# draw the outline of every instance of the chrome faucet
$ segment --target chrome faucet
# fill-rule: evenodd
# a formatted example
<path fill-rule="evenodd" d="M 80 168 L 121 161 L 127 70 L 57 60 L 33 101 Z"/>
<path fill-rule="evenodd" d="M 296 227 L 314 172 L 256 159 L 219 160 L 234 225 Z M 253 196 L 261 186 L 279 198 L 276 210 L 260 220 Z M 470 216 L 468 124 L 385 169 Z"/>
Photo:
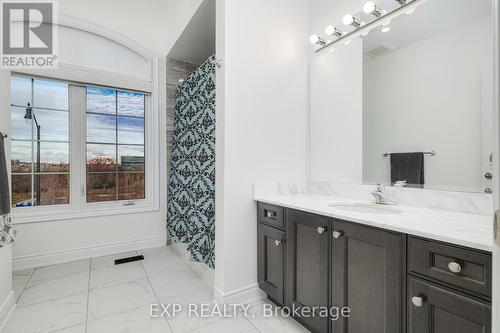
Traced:
<path fill-rule="evenodd" d="M 387 194 L 384 192 L 384 188 L 383 185 L 379 184 L 377 184 L 377 186 L 376 190 L 371 193 L 374 196 L 376 205 L 377 204 L 384 205 L 396 205 L 396 203 L 388 198 Z"/>

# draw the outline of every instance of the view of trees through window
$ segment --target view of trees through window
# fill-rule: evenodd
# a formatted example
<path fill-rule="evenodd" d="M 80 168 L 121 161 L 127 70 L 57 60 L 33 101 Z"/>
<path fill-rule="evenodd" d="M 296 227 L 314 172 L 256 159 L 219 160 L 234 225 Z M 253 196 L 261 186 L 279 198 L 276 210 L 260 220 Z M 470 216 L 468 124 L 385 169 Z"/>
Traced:
<path fill-rule="evenodd" d="M 17 76 L 11 76 L 11 105 L 12 141 L 11 145 L 12 197 L 13 206 L 19 207 L 64 204 L 69 204 L 69 121 L 68 84 L 56 81 L 35 79 Z"/>
<path fill-rule="evenodd" d="M 87 176 L 87 202 L 95 202 L 121 200 L 145 199 L 145 158 L 144 131 L 145 97 L 143 93 L 121 91 L 94 87 L 86 87 L 86 98 Z"/>

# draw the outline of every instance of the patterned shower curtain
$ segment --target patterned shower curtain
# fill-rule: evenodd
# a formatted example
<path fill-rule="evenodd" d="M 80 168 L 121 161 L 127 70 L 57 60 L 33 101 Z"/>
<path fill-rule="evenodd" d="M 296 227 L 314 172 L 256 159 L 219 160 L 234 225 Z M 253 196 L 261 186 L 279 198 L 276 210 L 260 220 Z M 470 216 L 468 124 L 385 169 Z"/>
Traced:
<path fill-rule="evenodd" d="M 177 86 L 172 156 L 168 192 L 167 224 L 171 237 L 177 242 L 186 243 L 191 254 L 192 260 L 204 263 L 213 269 L 215 265 L 215 256 L 214 252 L 215 242 L 215 99 L 216 95 L 215 78 L 215 56 L 214 55 L 183 82 Z"/>

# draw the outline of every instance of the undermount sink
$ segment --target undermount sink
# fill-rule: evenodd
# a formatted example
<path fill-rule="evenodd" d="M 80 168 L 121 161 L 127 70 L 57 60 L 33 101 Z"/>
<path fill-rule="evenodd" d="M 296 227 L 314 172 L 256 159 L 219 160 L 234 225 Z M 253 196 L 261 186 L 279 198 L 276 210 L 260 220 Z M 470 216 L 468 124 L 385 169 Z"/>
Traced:
<path fill-rule="evenodd" d="M 372 204 L 362 203 L 334 203 L 327 206 L 347 212 L 367 214 L 399 214 L 403 211 L 393 206 L 388 206 Z"/>

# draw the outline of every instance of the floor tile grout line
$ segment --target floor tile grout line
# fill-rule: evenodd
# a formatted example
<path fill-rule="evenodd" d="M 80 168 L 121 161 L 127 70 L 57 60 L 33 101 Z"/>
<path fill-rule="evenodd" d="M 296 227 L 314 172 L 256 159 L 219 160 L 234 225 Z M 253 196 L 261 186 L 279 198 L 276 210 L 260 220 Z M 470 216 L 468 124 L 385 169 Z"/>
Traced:
<path fill-rule="evenodd" d="M 239 312 L 239 316 L 240 315 L 249 322 L 252 327 L 254 327 L 257 332 L 261 333 L 261 332 L 253 323 L 250 319 L 246 317 L 243 313 Z"/>
<path fill-rule="evenodd" d="M 143 261 L 140 261 L 141 266 L 143 269 L 149 283 L 153 292 L 158 303 L 159 304 L 161 304 L 161 302 L 157 293 L 146 270 L 143 264 Z M 165 317 L 165 321 L 166 321 L 168 326 L 169 326 L 171 332 L 174 333 L 173 329 L 168 320 L 169 319 Z"/>
<path fill-rule="evenodd" d="M 78 324 L 77 324 L 66 327 L 58 329 L 55 331 L 50 331 L 46 333 L 58 333 L 65 330 L 72 328 L 79 327 L 79 326 L 83 326 L 84 323 L 80 323 Z"/>
<path fill-rule="evenodd" d="M 33 282 L 35 284 L 39 284 L 55 280 L 61 280 L 69 277 L 74 275 L 81 274 L 87 272 L 82 270 L 83 271 L 69 273 L 69 274 L 55 276 L 38 280 L 32 280 L 31 278 L 29 282 Z"/>
<path fill-rule="evenodd" d="M 19 297 L 16 298 L 16 306 L 18 302 L 22 295 L 26 289 L 28 285 L 36 271 L 38 267 L 35 267 L 33 271 L 25 285 L 20 294 Z"/>
<path fill-rule="evenodd" d="M 85 318 L 85 333 L 87 333 L 88 325 L 89 310 L 90 292 L 91 279 L 92 269 L 92 258 L 90 258 L 89 261 L 89 273 L 87 293 L 86 309 Z"/>
<path fill-rule="evenodd" d="M 19 303 L 16 307 L 17 308 L 22 308 L 34 306 L 39 305 L 44 303 L 53 302 L 57 301 L 61 299 L 79 295 L 82 295 L 86 293 L 84 292 L 81 292 L 77 293 L 73 293 L 58 297 L 53 299 L 49 299 L 28 304 L 22 305 L 20 307 Z"/>

